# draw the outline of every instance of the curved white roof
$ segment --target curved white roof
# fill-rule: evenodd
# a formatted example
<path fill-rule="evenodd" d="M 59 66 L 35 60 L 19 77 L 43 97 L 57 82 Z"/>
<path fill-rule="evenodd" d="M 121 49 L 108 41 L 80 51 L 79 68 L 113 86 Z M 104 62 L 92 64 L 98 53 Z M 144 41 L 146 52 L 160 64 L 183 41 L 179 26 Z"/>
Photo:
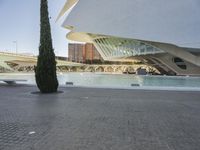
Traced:
<path fill-rule="evenodd" d="M 179 46 L 188 47 L 200 48 L 200 1 L 198 0 L 80 0 L 77 4 L 73 9 L 65 21 L 63 25 L 66 26 L 73 26 L 73 32 L 83 32 L 88 33 L 108 35 L 120 37 L 136 39 L 174 44 Z"/>
<path fill-rule="evenodd" d="M 69 10 L 72 6 L 76 4 L 79 0 L 67 0 L 64 6 L 60 12 L 56 20 L 57 20 L 64 15 L 65 12 Z"/>

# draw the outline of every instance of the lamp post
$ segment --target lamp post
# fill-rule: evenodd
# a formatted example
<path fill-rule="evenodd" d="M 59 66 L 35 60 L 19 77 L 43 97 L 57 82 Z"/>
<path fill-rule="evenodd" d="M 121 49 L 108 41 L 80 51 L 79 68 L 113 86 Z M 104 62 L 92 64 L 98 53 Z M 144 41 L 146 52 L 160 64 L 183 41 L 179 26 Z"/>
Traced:
<path fill-rule="evenodd" d="M 16 48 L 16 54 L 18 50 L 18 42 L 17 41 L 13 41 L 14 44 L 15 42 Z"/>

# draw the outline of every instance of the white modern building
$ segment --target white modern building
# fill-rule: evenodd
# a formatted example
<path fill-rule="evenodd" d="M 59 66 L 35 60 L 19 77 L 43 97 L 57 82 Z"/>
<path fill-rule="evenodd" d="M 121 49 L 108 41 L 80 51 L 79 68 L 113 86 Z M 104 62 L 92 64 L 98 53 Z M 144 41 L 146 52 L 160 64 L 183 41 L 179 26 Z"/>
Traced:
<path fill-rule="evenodd" d="M 200 0 L 67 0 L 63 8 L 60 13 L 59 18 L 68 12 L 69 14 L 62 25 L 71 31 L 67 34 L 67 38 L 74 41 L 86 42 L 93 43 L 99 52 L 105 60 L 137 59 L 154 66 L 163 73 L 167 74 L 188 75 L 200 75 Z"/>

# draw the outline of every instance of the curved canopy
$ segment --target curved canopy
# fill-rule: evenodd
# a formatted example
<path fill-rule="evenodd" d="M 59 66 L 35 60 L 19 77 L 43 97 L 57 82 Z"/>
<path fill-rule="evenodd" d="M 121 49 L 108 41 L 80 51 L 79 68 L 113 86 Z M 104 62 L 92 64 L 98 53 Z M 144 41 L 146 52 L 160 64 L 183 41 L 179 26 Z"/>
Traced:
<path fill-rule="evenodd" d="M 170 43 L 182 47 L 196 48 L 200 48 L 200 41 L 199 43 L 200 35 L 200 16 L 199 18 L 200 10 L 200 0 L 167 0 L 169 1 L 163 0 L 120 0 L 76 0 L 77 4 L 72 10 L 64 22 L 63 27 L 72 27 L 72 32 L 80 32 L 97 34 L 113 36 L 127 38 L 158 42 L 165 43 Z M 66 3 L 66 8 L 69 7 Z M 69 0 L 68 3 L 73 2 Z"/>
<path fill-rule="evenodd" d="M 60 19 L 60 17 L 62 17 L 65 13 L 67 11 L 80 0 L 67 0 L 64 6 L 60 12 L 56 20 L 56 21 Z"/>

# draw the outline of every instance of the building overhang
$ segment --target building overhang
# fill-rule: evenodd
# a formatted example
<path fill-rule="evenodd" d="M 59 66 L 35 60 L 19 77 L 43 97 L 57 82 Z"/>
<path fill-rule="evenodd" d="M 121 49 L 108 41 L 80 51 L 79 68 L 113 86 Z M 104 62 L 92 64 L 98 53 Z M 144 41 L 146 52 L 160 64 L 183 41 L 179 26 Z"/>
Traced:
<path fill-rule="evenodd" d="M 56 20 L 56 21 L 60 19 L 66 12 L 76 4 L 79 0 L 67 0 L 64 6 L 60 12 Z"/>
<path fill-rule="evenodd" d="M 81 32 L 74 32 L 73 31 L 69 32 L 66 36 L 66 38 L 70 40 L 79 42 L 92 43 L 93 40 L 91 38 L 87 33 Z"/>

